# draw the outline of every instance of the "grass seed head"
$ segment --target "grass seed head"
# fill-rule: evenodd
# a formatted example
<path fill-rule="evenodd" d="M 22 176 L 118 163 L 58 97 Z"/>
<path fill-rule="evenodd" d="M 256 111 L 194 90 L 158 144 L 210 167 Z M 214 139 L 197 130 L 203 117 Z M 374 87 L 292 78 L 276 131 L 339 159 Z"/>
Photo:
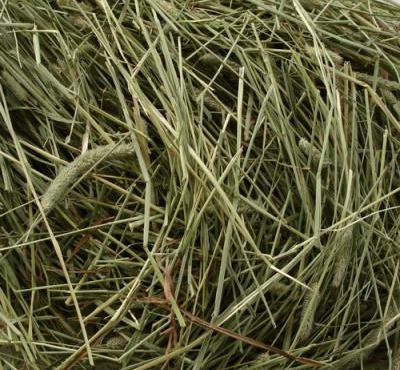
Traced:
<path fill-rule="evenodd" d="M 104 146 L 100 146 L 94 149 L 89 150 L 79 156 L 69 164 L 64 167 L 52 182 L 43 196 L 41 202 L 44 212 L 46 213 L 50 212 L 65 195 L 65 194 L 78 178 L 102 160 L 106 158 L 110 161 L 118 159 L 128 159 L 134 152 L 134 146 L 131 144 L 125 144 L 117 145 L 111 144 Z"/>

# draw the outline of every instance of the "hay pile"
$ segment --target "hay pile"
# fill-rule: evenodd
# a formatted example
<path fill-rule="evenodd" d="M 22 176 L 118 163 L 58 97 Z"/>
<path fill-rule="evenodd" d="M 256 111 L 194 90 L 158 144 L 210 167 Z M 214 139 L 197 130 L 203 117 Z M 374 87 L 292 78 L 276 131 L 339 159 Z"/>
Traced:
<path fill-rule="evenodd" d="M 399 333 L 400 297 L 399 169 L 400 137 L 400 7 L 376 1 L 173 0 L 78 1 L 74 0 L 2 1 L 0 18 L 0 360 L 3 369 L 93 369 L 157 369 L 311 369 L 322 366 L 337 369 L 400 369 Z"/>

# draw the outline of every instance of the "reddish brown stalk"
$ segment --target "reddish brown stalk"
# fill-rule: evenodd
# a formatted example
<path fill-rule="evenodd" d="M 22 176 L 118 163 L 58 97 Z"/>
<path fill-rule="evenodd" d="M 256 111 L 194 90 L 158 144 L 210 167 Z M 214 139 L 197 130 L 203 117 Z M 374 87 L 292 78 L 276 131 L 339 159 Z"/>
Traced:
<path fill-rule="evenodd" d="M 171 274 L 173 269 L 172 265 L 166 266 L 168 267 L 163 267 L 160 256 L 156 256 L 157 263 L 164 274 L 164 295 L 167 302 L 170 303 L 174 298 L 174 293 L 173 295 L 174 287 L 173 282 Z M 176 328 L 176 322 L 174 314 L 171 309 L 171 326 L 167 331 L 169 334 L 169 338 L 166 353 L 167 354 L 169 353 L 170 349 L 175 347 L 178 339 L 177 338 L 178 336 Z M 169 361 L 166 361 L 161 369 L 164 370 L 168 364 Z"/>
<path fill-rule="evenodd" d="M 246 336 L 240 335 L 230 330 L 208 322 L 198 317 L 179 307 L 179 308 L 182 313 L 188 320 L 197 325 L 207 329 L 230 337 L 248 344 L 254 347 L 278 354 L 288 359 L 299 363 L 316 367 L 323 367 L 327 365 L 320 362 L 309 358 L 293 355 L 281 349 L 271 345 L 266 344 Z M 136 303 L 153 304 L 159 306 L 165 309 L 169 309 L 169 301 L 166 299 L 155 297 L 135 299 Z"/>
<path fill-rule="evenodd" d="M 250 345 L 254 347 L 273 352 L 287 358 L 287 359 L 298 362 L 303 364 L 310 365 L 318 367 L 322 367 L 326 365 L 325 364 L 308 358 L 295 356 L 283 350 L 248 337 L 240 335 L 230 330 L 210 323 L 201 319 L 180 308 L 180 311 L 193 323 L 211 330 L 241 341 Z"/>

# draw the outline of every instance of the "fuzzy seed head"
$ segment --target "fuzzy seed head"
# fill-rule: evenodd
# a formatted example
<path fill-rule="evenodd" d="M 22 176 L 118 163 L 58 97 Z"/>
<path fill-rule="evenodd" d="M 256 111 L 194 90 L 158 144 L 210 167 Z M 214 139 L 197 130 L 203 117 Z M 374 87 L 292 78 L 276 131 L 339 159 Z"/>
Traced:
<path fill-rule="evenodd" d="M 119 336 L 115 336 L 108 339 L 105 345 L 106 345 L 107 348 L 111 349 L 115 349 L 122 348 L 125 346 L 126 342 L 126 340 L 122 337 L 118 335 Z"/>
<path fill-rule="evenodd" d="M 43 196 L 41 203 L 44 211 L 46 213 L 50 212 L 64 196 L 70 188 L 79 177 L 105 158 L 109 161 L 117 159 L 123 159 L 128 157 L 134 153 L 134 146 L 131 144 L 123 144 L 116 146 L 113 144 L 104 146 L 100 146 L 94 149 L 86 151 L 69 164 L 64 167 L 53 181 Z"/>
<path fill-rule="evenodd" d="M 352 250 L 353 234 L 353 225 L 345 229 L 341 234 L 337 235 L 337 252 L 334 275 L 332 285 L 334 288 L 338 288 L 341 284 L 343 280 L 349 264 L 351 259 Z"/>
<path fill-rule="evenodd" d="M 160 5 L 166 13 L 173 17 L 176 17 L 178 14 L 179 13 L 177 8 L 176 8 L 172 2 L 164 0 L 157 0 Z"/>
<path fill-rule="evenodd" d="M 317 57 L 317 51 L 321 52 L 319 53 L 322 55 L 326 54 L 325 55 L 329 56 L 329 57 L 335 65 L 339 65 L 338 66 L 343 64 L 343 57 L 337 53 L 324 47 L 319 49 L 319 50 L 315 47 L 308 44 L 305 48 L 308 55 L 312 57 Z"/>
<path fill-rule="evenodd" d="M 70 14 L 68 18 L 69 18 L 70 22 L 79 29 L 82 30 L 89 28 L 90 26 L 88 22 L 85 17 L 78 13 L 74 13 Z"/>
<path fill-rule="evenodd" d="M 300 336 L 299 336 L 301 343 L 308 339 L 312 332 L 314 325 L 314 321 L 316 310 L 318 306 L 320 298 L 319 286 L 316 282 L 310 286 L 311 290 L 308 291 L 304 297 L 303 306 L 301 317 L 301 321 Z"/>
<path fill-rule="evenodd" d="M 204 103 L 207 107 L 208 108 L 214 111 L 221 111 L 222 106 L 221 105 L 220 103 L 209 94 L 208 93 L 204 93 L 206 94 L 203 94 L 203 99 Z M 203 92 L 201 91 L 203 90 L 195 88 L 195 94 L 198 95 L 199 95 Z"/>
<path fill-rule="evenodd" d="M 311 157 L 311 161 L 313 165 L 318 166 L 320 162 L 322 155 L 320 151 L 316 148 L 311 145 L 311 143 L 304 138 L 301 138 L 298 143 L 298 145 L 300 149 L 306 156 Z M 324 168 L 328 167 L 331 163 L 331 161 L 325 158 L 324 158 L 322 166 L 322 168 Z"/>
<path fill-rule="evenodd" d="M 372 85 L 376 79 L 376 81 L 379 87 L 389 90 L 394 91 L 400 91 L 400 83 L 396 81 L 389 80 L 381 77 L 375 77 L 368 74 L 362 73 L 356 73 L 355 76 L 358 80 L 365 82 L 371 85 Z"/>
<path fill-rule="evenodd" d="M 223 62 L 223 60 L 222 60 L 213 54 L 211 53 L 206 53 L 201 57 L 199 58 L 199 62 L 203 64 L 219 67 Z M 223 65 L 229 67 L 229 69 L 237 73 L 239 72 L 240 66 L 239 64 L 231 60 L 226 60 Z"/>

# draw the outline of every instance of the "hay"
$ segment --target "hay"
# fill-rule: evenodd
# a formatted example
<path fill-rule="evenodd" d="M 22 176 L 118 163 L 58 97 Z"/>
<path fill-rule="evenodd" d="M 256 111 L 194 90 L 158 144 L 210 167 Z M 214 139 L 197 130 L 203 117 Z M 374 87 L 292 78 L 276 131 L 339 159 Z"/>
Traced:
<path fill-rule="evenodd" d="M 2 2 L 0 25 L 0 367 L 7 369 L 97 369 L 246 369 L 368 368 L 399 368 L 399 227 L 400 79 L 399 6 L 377 1 L 238 1 L 134 0 L 118 1 L 34 0 Z"/>

